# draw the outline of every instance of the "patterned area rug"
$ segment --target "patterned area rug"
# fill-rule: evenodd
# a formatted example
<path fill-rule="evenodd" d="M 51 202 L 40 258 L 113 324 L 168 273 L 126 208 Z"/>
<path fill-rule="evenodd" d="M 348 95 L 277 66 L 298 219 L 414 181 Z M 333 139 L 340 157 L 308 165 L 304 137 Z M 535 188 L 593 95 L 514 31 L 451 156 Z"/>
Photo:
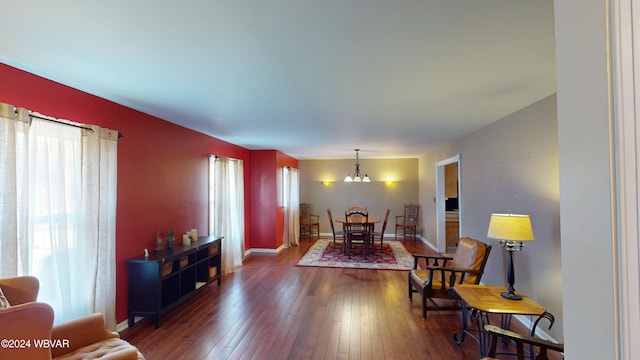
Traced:
<path fill-rule="evenodd" d="M 341 244 L 337 245 L 336 251 L 333 250 L 333 244 L 332 240 L 322 239 L 318 239 L 298 263 L 297 266 L 323 267 L 344 268 L 375 269 L 382 270 L 410 270 L 413 265 L 413 258 L 399 241 L 387 241 L 383 243 L 383 252 L 381 252 L 377 246 L 375 254 L 369 254 L 365 260 L 361 253 L 353 254 L 349 259 L 341 250 Z"/>

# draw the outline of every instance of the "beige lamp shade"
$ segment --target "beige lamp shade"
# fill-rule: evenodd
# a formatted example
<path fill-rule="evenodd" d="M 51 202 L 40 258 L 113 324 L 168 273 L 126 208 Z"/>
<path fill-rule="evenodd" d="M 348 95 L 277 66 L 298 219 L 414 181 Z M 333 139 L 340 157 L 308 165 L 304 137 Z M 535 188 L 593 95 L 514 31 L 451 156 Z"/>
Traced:
<path fill-rule="evenodd" d="M 529 215 L 509 214 L 492 214 L 488 230 L 487 237 L 500 240 L 523 241 L 533 241 L 534 237 Z"/>

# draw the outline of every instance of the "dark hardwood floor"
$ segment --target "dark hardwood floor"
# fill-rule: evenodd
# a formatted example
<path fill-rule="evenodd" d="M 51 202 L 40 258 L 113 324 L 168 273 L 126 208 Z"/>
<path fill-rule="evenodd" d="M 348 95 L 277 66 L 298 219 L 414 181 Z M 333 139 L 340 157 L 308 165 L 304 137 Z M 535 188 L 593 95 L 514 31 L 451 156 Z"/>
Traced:
<path fill-rule="evenodd" d="M 462 345 L 456 345 L 452 339 L 452 333 L 460 328 L 461 322 L 459 311 L 430 312 L 426 320 L 420 319 L 419 296 L 414 296 L 413 304 L 407 300 L 407 272 L 299 267 L 294 266 L 315 240 L 302 240 L 300 246 L 286 249 L 275 255 L 250 255 L 245 260 L 244 266 L 233 274 L 223 277 L 221 286 L 212 283 L 178 308 L 165 315 L 161 329 L 155 329 L 153 319 L 145 319 L 121 333 L 121 337 L 138 347 L 147 359 L 383 359 L 479 359 L 478 346 L 469 336 Z M 418 241 L 403 241 L 409 252 L 433 253 L 432 249 Z"/>

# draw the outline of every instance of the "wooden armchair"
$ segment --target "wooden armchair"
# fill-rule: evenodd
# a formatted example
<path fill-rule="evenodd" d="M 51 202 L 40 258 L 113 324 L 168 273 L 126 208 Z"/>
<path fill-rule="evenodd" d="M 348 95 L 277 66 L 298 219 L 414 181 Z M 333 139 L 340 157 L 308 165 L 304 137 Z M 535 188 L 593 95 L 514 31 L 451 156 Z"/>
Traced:
<path fill-rule="evenodd" d="M 457 249 L 453 257 L 441 255 L 428 255 L 414 254 L 414 265 L 408 276 L 408 296 L 411 302 L 414 291 L 422 294 L 422 319 L 426 318 L 427 309 L 440 310 L 455 310 L 460 309 L 459 299 L 453 288 L 457 284 L 479 284 L 492 247 L 475 239 L 467 237 L 460 239 Z M 420 258 L 424 260 L 424 268 L 418 268 Z M 439 304 L 433 299 L 442 299 L 443 303 Z M 433 306 L 427 307 L 427 300 L 430 300 Z"/>
<path fill-rule="evenodd" d="M 319 215 L 311 214 L 311 204 L 307 203 L 300 203 L 300 232 L 301 236 L 304 234 L 309 234 L 311 237 L 314 233 L 319 239 Z"/>
<path fill-rule="evenodd" d="M 562 344 L 555 343 L 531 336 L 526 336 L 507 330 L 498 327 L 493 325 L 485 325 L 484 330 L 490 334 L 490 338 L 491 344 L 489 352 L 483 360 L 497 360 L 500 358 L 496 358 L 498 340 L 501 336 L 503 340 L 508 340 L 515 344 L 517 360 L 524 360 L 526 351 L 528 354 L 535 353 L 534 359 L 539 360 L 549 360 L 548 352 L 551 351 L 562 353 L 564 352 L 564 345 Z M 510 354 L 506 358 L 511 359 L 514 357 Z"/>
<path fill-rule="evenodd" d="M 403 215 L 399 215 L 395 217 L 395 238 L 397 239 L 398 234 L 399 230 L 402 234 L 403 238 L 409 237 L 411 239 L 415 239 L 416 235 L 417 223 L 418 223 L 420 206 L 419 204 L 404 204 L 404 211 Z"/>

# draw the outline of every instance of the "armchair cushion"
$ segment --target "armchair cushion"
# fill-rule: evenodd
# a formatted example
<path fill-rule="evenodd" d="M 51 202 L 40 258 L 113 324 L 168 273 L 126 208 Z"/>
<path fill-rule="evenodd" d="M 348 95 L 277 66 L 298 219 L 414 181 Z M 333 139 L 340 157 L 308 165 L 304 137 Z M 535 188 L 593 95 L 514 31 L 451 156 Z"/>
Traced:
<path fill-rule="evenodd" d="M 88 315 L 55 326 L 52 330 L 51 336 L 52 340 L 60 339 L 61 340 L 69 340 L 70 347 L 66 348 L 57 348 L 52 351 L 53 357 L 58 357 L 66 353 L 72 352 L 80 348 L 108 339 L 120 337 L 117 333 L 110 332 L 105 328 L 102 314 L 98 313 Z"/>
<path fill-rule="evenodd" d="M 130 359 L 135 360 L 144 358 L 140 357 L 137 349 L 127 342 L 117 338 L 110 338 L 76 349 L 75 351 L 56 357 L 55 359 L 60 360 L 83 359 L 99 359 L 103 360 L 112 359 Z"/>
<path fill-rule="evenodd" d="M 423 287 L 429 285 L 432 290 L 437 290 L 448 289 L 459 283 L 470 283 L 467 279 L 471 274 L 474 278 L 482 273 L 480 271 L 473 269 L 467 269 L 447 267 L 428 266 L 427 269 L 417 269 L 410 272 L 411 280 Z M 460 282 L 460 276 L 465 276 L 464 280 Z M 443 287 L 443 283 L 449 284 Z"/>
<path fill-rule="evenodd" d="M 138 353 L 137 348 L 120 338 L 118 333 L 108 331 L 104 324 L 104 318 L 102 314 L 98 313 L 94 313 L 56 326 L 52 329 L 51 336 L 52 341 L 68 341 L 69 347 L 57 347 L 52 349 L 52 355 L 54 359 L 143 359 L 142 355 Z"/>
<path fill-rule="evenodd" d="M 482 263 L 486 261 L 485 254 L 488 248 L 484 244 L 470 238 L 466 237 L 460 239 L 458 243 L 457 248 L 452 261 L 452 267 L 464 269 L 479 269 L 484 267 Z M 478 273 L 467 273 L 463 282 L 466 283 L 478 283 Z"/>
<path fill-rule="evenodd" d="M 427 285 L 427 283 L 431 278 L 432 284 L 432 288 L 439 289 L 442 287 L 440 274 L 436 272 L 433 274 L 433 278 L 430 277 L 431 270 L 423 269 L 417 269 L 409 273 L 411 278 L 411 279 L 423 287 Z"/>

